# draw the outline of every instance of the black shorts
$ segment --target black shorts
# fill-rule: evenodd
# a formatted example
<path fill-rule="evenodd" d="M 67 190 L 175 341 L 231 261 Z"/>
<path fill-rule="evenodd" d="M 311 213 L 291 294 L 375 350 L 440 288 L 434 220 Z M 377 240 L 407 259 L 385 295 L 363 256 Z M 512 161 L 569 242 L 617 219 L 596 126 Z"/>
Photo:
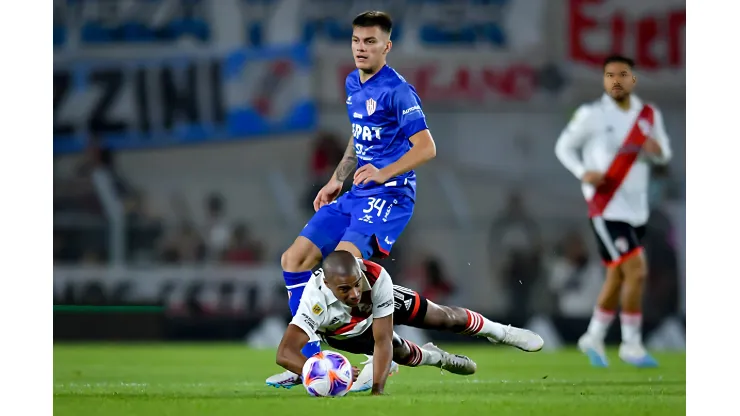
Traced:
<path fill-rule="evenodd" d="M 428 303 L 427 299 L 423 297 L 413 290 L 399 285 L 394 285 L 393 289 L 394 295 L 394 313 L 393 315 L 394 325 L 404 325 L 408 326 L 421 327 L 428 308 Z"/>
<path fill-rule="evenodd" d="M 627 259 L 642 252 L 642 241 L 645 235 L 646 227 L 644 226 L 635 227 L 625 222 L 606 220 L 600 217 L 595 217 L 591 219 L 591 227 L 596 238 L 599 252 L 605 265 L 610 266 L 619 265 Z"/>
<path fill-rule="evenodd" d="M 428 301 L 413 290 L 400 286 L 394 284 L 394 310 L 393 317 L 394 325 L 404 325 L 408 326 L 421 327 L 428 308 Z M 372 325 L 361 334 L 353 337 L 341 339 L 332 338 L 320 334 L 322 339 L 333 348 L 342 351 L 358 354 L 372 355 L 374 348 L 374 340 Z M 393 338 L 393 344 L 394 348 L 400 346 L 403 341 L 394 331 Z"/>

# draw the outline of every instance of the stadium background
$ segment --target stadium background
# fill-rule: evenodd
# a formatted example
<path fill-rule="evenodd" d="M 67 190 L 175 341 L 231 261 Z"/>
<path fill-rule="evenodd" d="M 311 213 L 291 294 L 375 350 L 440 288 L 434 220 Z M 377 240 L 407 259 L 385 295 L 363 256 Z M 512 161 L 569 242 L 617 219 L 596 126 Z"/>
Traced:
<path fill-rule="evenodd" d="M 397 283 L 412 287 L 434 300 L 474 308 L 495 319 L 538 329 L 551 347 L 572 342 L 584 331 L 603 277 L 578 184 L 552 154 L 555 141 L 579 103 L 601 95 L 601 59 L 612 51 L 634 56 L 638 64 L 639 95 L 661 107 L 676 156 L 667 170 L 655 170 L 651 186 L 652 213 L 646 244 L 650 267 L 645 305 L 646 341 L 654 348 L 684 348 L 685 272 L 685 2 L 669 0 L 633 0 L 321 1 L 317 0 L 97 1 L 54 0 L 54 336 L 55 340 L 243 340 L 258 346 L 274 346 L 289 316 L 279 265 L 280 254 L 290 244 L 312 213 L 310 202 L 332 172 L 349 136 L 342 80 L 353 67 L 349 45 L 351 17 L 369 8 L 389 11 L 394 18 L 393 49 L 387 61 L 418 89 L 438 151 L 437 159 L 418 170 L 418 196 L 414 218 L 385 264 Z M 443 334 L 411 334 L 436 339 Z M 619 339 L 615 324 L 609 340 Z"/>

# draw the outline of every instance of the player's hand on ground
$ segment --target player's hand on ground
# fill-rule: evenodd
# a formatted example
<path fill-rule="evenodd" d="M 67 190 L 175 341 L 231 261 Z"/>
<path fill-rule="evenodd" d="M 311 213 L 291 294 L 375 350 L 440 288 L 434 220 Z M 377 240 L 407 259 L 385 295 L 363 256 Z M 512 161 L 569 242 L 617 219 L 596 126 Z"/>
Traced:
<path fill-rule="evenodd" d="M 352 366 L 352 372 L 353 382 L 357 381 L 360 371 L 357 366 Z"/>
<path fill-rule="evenodd" d="M 330 180 L 318 193 L 314 201 L 314 208 L 317 212 L 321 207 L 330 203 L 334 201 L 339 195 L 343 187 L 343 183 L 333 179 Z"/>
<path fill-rule="evenodd" d="M 643 150 L 644 150 L 648 153 L 655 155 L 659 155 L 662 151 L 660 146 L 656 140 L 651 138 L 648 138 L 643 145 Z"/>
<path fill-rule="evenodd" d="M 604 176 L 602 173 L 595 171 L 588 171 L 583 174 L 582 181 L 591 185 L 596 186 L 601 185 L 604 181 Z"/>
<path fill-rule="evenodd" d="M 367 164 L 355 171 L 354 177 L 354 184 L 356 185 L 365 184 L 372 181 L 378 184 L 382 184 L 386 182 L 390 178 L 381 170 L 377 168 L 371 164 Z"/>

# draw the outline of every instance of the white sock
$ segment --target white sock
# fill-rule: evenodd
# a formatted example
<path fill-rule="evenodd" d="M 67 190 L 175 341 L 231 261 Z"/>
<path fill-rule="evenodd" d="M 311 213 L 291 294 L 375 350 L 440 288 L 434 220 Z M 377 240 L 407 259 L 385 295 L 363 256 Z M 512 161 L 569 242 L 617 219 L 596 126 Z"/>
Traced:
<path fill-rule="evenodd" d="M 479 336 L 483 336 L 492 338 L 497 341 L 501 341 L 505 335 L 505 326 L 499 323 L 491 321 L 480 314 L 476 312 L 465 309 L 468 317 L 466 327 L 463 331 L 459 332 L 464 335 Z"/>
<path fill-rule="evenodd" d="M 612 311 L 605 310 L 597 307 L 594 311 L 588 327 L 587 333 L 603 341 L 610 326 L 616 314 Z"/>
<path fill-rule="evenodd" d="M 621 331 L 623 343 L 632 344 L 640 344 L 642 341 L 641 331 L 642 327 L 642 313 L 623 313 L 620 314 Z"/>
<path fill-rule="evenodd" d="M 420 347 L 420 352 L 421 350 L 422 357 L 421 361 L 419 365 L 422 366 L 437 366 L 441 363 L 442 355 L 436 351 L 432 351 L 426 350 Z"/>

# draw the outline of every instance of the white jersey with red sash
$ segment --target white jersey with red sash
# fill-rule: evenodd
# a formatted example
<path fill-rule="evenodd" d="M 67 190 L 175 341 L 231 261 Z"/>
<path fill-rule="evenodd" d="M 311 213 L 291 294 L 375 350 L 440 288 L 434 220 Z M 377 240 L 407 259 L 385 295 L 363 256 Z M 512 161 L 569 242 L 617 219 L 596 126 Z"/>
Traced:
<path fill-rule="evenodd" d="M 365 277 L 361 282 L 363 292 L 359 306 L 351 307 L 339 301 L 325 284 L 323 270 L 319 268 L 305 287 L 298 310 L 291 323 L 301 328 L 310 336 L 315 333 L 319 333 L 326 337 L 345 339 L 360 335 L 370 328 L 374 318 L 381 318 L 394 313 L 394 299 L 393 284 L 390 276 L 382 266 L 367 260 L 357 259 L 360 267 L 364 273 Z"/>
<path fill-rule="evenodd" d="M 581 106 L 559 138 L 556 147 L 556 155 L 567 169 L 580 179 L 586 171 L 596 171 L 605 174 L 604 183 L 597 188 L 585 183 L 581 186 L 588 205 L 589 217 L 602 217 L 607 220 L 624 222 L 636 227 L 644 225 L 649 217 L 648 196 L 648 186 L 650 175 L 650 163 L 665 164 L 671 159 L 671 152 L 669 140 L 660 111 L 653 105 L 643 104 L 639 98 L 632 94 L 629 111 L 621 109 L 611 97 L 605 94 L 600 100 Z M 663 150 L 661 156 L 649 156 L 641 149 L 648 137 L 655 139 Z"/>

